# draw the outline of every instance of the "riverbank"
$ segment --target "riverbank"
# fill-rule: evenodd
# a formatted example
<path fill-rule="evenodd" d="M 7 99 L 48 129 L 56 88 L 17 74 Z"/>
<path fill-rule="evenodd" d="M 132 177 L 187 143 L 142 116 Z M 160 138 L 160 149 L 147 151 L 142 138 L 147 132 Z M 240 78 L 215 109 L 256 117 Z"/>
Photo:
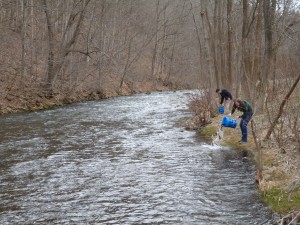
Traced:
<path fill-rule="evenodd" d="M 138 84 L 138 83 L 133 84 L 125 83 L 120 91 L 117 87 L 119 86 L 114 82 L 110 82 L 113 83 L 101 92 L 87 91 L 78 92 L 68 95 L 57 94 L 50 97 L 43 96 L 43 95 L 38 93 L 34 94 L 34 93 L 27 94 L 23 92 L 11 94 L 5 97 L 0 98 L 0 115 L 14 113 L 26 112 L 30 112 L 42 110 L 56 108 L 65 105 L 80 102 L 96 100 L 112 98 L 120 96 L 126 96 L 139 93 L 148 93 L 156 91 L 163 91 L 184 89 L 189 88 L 185 85 L 174 84 L 167 86 L 162 83 L 146 82 Z"/>
<path fill-rule="evenodd" d="M 272 136 L 270 140 L 261 142 L 262 158 L 261 156 L 262 168 L 262 173 L 260 179 L 253 177 L 258 183 L 258 190 L 262 200 L 264 202 L 275 212 L 279 214 L 283 218 L 288 215 L 291 218 L 299 217 L 298 220 L 300 220 L 299 211 L 300 213 L 300 153 L 292 139 L 292 136 L 288 136 L 288 138 L 280 149 Z M 251 131 L 250 122 L 248 126 L 249 138 L 248 143 L 242 144 L 237 143 L 241 137 L 241 132 L 238 125 L 236 129 L 228 128 L 223 128 L 224 136 L 221 145 L 228 146 L 242 151 L 246 151 L 248 156 L 253 159 L 254 163 L 258 164 L 258 153 Z M 221 126 L 221 122 L 224 115 L 219 115 L 211 120 L 211 123 L 198 131 L 198 135 L 210 142 L 213 140 L 217 132 Z M 255 131 L 258 138 L 263 137 L 266 133 L 269 125 L 265 115 L 258 115 L 253 118 L 256 125 Z"/>

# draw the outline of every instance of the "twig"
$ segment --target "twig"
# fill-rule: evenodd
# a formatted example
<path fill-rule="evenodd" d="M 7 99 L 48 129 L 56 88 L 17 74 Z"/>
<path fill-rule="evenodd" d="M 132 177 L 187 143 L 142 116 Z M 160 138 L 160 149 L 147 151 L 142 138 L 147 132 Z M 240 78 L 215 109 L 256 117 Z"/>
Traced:
<path fill-rule="evenodd" d="M 292 225 L 295 221 L 296 223 L 299 218 L 300 220 L 300 210 L 298 213 L 291 221 L 288 225 Z"/>

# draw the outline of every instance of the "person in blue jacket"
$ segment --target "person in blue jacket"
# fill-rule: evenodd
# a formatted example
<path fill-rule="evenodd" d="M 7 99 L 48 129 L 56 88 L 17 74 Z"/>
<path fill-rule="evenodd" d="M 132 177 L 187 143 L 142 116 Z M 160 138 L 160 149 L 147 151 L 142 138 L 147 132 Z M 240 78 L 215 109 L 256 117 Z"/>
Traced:
<path fill-rule="evenodd" d="M 228 90 L 224 89 L 216 89 L 216 93 L 218 93 L 221 97 L 220 104 L 221 106 L 224 102 L 225 113 L 228 113 L 230 105 L 231 102 L 233 98 L 231 93 Z M 225 103 L 224 101 L 225 99 Z"/>
<path fill-rule="evenodd" d="M 238 142 L 243 143 L 244 143 L 248 141 L 247 139 L 248 135 L 247 126 L 253 115 L 253 111 L 252 107 L 250 103 L 246 101 L 244 101 L 237 99 L 238 100 L 234 100 L 234 102 L 232 110 L 230 114 L 228 115 L 232 115 L 235 111 L 236 109 L 244 113 L 242 115 L 237 118 L 241 119 L 240 123 L 240 127 L 242 135 L 242 139 Z"/>

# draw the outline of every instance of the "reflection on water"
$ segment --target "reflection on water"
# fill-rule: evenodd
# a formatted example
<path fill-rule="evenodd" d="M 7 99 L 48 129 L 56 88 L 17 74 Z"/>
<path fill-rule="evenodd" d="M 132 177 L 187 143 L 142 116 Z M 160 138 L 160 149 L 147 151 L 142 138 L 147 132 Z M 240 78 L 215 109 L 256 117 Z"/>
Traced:
<path fill-rule="evenodd" d="M 0 117 L 0 164 L 0 216 L 1 224 L 198 224 L 271 224 L 271 213 L 259 202 L 254 181 L 255 167 L 234 150 L 200 143 L 194 138 L 194 132 L 186 131 L 176 123 L 181 119 L 189 115 L 186 104 L 189 91 L 155 93 L 148 95 L 138 95 L 78 104 L 54 110 L 26 114 L 10 115 Z"/>

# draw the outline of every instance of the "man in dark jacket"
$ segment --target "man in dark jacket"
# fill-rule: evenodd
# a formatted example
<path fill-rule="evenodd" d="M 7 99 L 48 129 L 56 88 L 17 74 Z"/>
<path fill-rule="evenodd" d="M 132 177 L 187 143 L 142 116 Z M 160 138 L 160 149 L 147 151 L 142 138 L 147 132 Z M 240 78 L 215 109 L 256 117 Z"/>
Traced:
<path fill-rule="evenodd" d="M 238 99 L 239 100 L 235 100 L 234 103 L 231 113 L 228 115 L 232 115 L 235 111 L 236 109 L 244 113 L 240 116 L 237 118 L 241 118 L 240 124 L 240 128 L 242 133 L 242 139 L 238 142 L 242 143 L 247 142 L 247 136 L 248 132 L 247 131 L 247 125 L 251 119 L 253 115 L 253 112 L 252 107 L 249 102 L 240 100 Z"/>
<path fill-rule="evenodd" d="M 233 98 L 231 94 L 228 90 L 224 89 L 220 90 L 221 89 L 216 89 L 216 93 L 220 94 L 221 98 L 220 103 L 221 106 L 224 102 L 225 111 L 226 114 L 229 110 L 229 108 L 231 101 Z M 224 99 L 225 100 L 225 104 L 224 101 Z"/>

